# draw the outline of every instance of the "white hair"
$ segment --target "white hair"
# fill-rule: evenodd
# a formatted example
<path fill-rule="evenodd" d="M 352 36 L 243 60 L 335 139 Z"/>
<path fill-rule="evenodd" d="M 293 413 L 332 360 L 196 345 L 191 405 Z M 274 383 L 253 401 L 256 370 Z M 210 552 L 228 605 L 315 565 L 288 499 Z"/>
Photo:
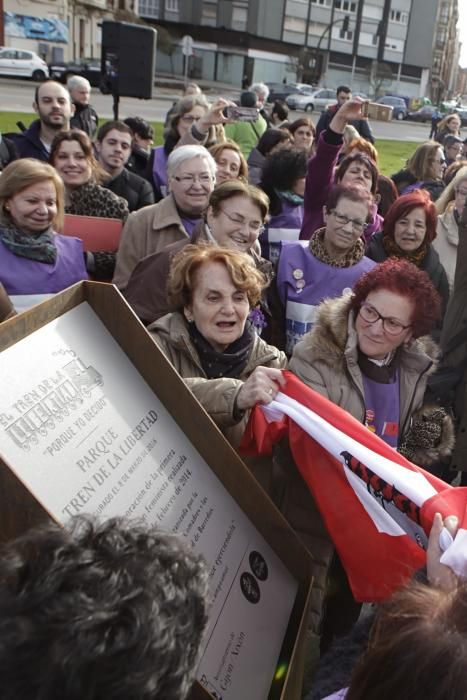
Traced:
<path fill-rule="evenodd" d="M 167 167 L 167 174 L 169 179 L 174 176 L 180 166 L 186 161 L 196 158 L 201 158 L 205 160 L 208 169 L 214 179 L 216 175 L 217 166 L 215 161 L 211 154 L 202 145 L 183 145 L 173 150 L 168 158 Z"/>
<path fill-rule="evenodd" d="M 86 78 L 82 76 L 77 75 L 73 75 L 68 78 L 67 83 L 67 87 L 70 93 L 74 89 L 78 88 L 87 87 L 90 91 L 91 87 L 90 82 Z"/>
<path fill-rule="evenodd" d="M 259 82 L 261 83 L 255 83 L 250 86 L 249 90 L 255 93 L 256 95 L 265 97 L 264 98 L 265 101 L 269 95 L 269 90 L 268 86 L 264 83 Z"/>

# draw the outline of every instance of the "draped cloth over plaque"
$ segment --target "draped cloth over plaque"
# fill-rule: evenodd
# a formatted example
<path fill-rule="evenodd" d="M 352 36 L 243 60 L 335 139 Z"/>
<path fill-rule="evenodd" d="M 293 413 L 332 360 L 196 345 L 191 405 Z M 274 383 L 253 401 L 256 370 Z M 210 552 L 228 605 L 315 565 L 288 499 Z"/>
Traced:
<path fill-rule="evenodd" d="M 409 461 L 342 409 L 308 387 L 288 371 L 286 386 L 268 406 L 255 407 L 245 433 L 241 449 L 246 454 L 271 454 L 274 444 L 287 436 L 295 463 L 315 500 L 345 568 L 355 598 L 360 601 L 381 601 L 386 599 L 426 562 L 427 537 L 436 511 L 444 516 L 455 515 L 459 518 L 460 528 L 455 540 L 445 551 L 441 560 L 459 575 L 467 576 L 467 489 L 452 487 Z"/>

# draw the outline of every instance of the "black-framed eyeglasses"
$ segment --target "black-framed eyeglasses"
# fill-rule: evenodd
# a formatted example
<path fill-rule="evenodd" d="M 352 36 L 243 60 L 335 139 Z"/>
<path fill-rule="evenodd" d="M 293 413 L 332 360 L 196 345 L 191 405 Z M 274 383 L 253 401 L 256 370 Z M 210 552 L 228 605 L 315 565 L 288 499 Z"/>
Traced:
<path fill-rule="evenodd" d="M 210 174 L 206 173 L 201 173 L 203 174 L 197 175 L 189 174 L 180 176 L 172 175 L 173 179 L 187 187 L 192 186 L 196 182 L 198 182 L 202 185 L 210 185 L 214 181 L 214 177 Z"/>
<path fill-rule="evenodd" d="M 411 327 L 411 324 L 406 325 L 402 324 L 399 320 L 381 315 L 372 305 L 367 302 L 363 302 L 360 307 L 359 314 L 364 321 L 371 324 L 375 323 L 379 320 L 381 320 L 384 331 L 389 335 L 395 336 L 400 335 L 404 331 Z"/>
<path fill-rule="evenodd" d="M 348 225 L 346 224 L 351 223 L 353 230 L 357 233 L 361 232 L 367 227 L 367 223 L 360 220 L 351 218 L 343 214 L 339 213 L 336 209 L 329 210 L 329 214 L 332 214 L 338 223 L 343 226 Z"/>

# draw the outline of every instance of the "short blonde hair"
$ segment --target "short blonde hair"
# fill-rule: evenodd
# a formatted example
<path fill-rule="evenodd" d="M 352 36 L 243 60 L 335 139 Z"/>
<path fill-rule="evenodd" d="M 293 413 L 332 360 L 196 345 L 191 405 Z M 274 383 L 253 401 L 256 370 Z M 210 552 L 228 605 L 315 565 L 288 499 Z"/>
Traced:
<path fill-rule="evenodd" d="M 169 275 L 167 288 L 169 307 L 172 311 L 180 311 L 191 304 L 196 283 L 196 274 L 203 265 L 211 263 L 219 263 L 225 266 L 235 287 L 246 293 L 250 306 L 255 306 L 260 299 L 263 288 L 267 286 L 266 280 L 262 273 L 257 270 L 251 257 L 245 253 L 231 250 L 207 244 L 188 244 L 173 259 Z"/>
<path fill-rule="evenodd" d="M 64 216 L 64 187 L 63 182 L 57 172 L 51 165 L 32 158 L 21 158 L 10 163 L 3 171 L 0 178 L 0 223 L 7 224 L 11 223 L 11 216 L 4 206 L 7 200 L 31 186 L 35 185 L 44 181 L 51 181 L 55 187 L 57 202 L 57 213 L 52 222 L 53 228 L 58 231 L 63 230 Z"/>

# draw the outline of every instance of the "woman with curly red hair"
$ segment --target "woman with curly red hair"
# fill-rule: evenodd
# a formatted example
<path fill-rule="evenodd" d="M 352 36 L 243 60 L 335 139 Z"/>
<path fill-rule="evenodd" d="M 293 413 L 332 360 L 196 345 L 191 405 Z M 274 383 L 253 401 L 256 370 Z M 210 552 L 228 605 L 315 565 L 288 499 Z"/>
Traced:
<path fill-rule="evenodd" d="M 375 234 L 367 247 L 366 256 L 377 262 L 382 262 L 390 257 L 394 257 L 406 259 L 428 274 L 435 288 L 441 296 L 443 310 L 445 309 L 449 298 L 449 286 L 447 276 L 438 254 L 432 244 L 436 236 L 437 224 L 437 214 L 436 209 L 427 192 L 415 189 L 412 193 L 400 196 L 390 208 L 386 215 L 382 232 Z"/>
<path fill-rule="evenodd" d="M 318 309 L 314 328 L 295 348 L 289 367 L 306 384 L 349 412 L 390 445 L 403 451 L 423 466 L 428 466 L 446 453 L 443 444 L 426 444 L 426 450 L 420 449 L 415 440 L 422 437 L 414 428 L 417 423 L 414 417 L 422 407 L 428 378 L 436 367 L 438 347 L 429 336 L 440 317 L 440 298 L 426 274 L 406 260 L 391 258 L 362 276 L 356 283 L 352 294 L 324 302 Z M 431 435 L 436 443 L 440 436 L 439 431 Z"/>

